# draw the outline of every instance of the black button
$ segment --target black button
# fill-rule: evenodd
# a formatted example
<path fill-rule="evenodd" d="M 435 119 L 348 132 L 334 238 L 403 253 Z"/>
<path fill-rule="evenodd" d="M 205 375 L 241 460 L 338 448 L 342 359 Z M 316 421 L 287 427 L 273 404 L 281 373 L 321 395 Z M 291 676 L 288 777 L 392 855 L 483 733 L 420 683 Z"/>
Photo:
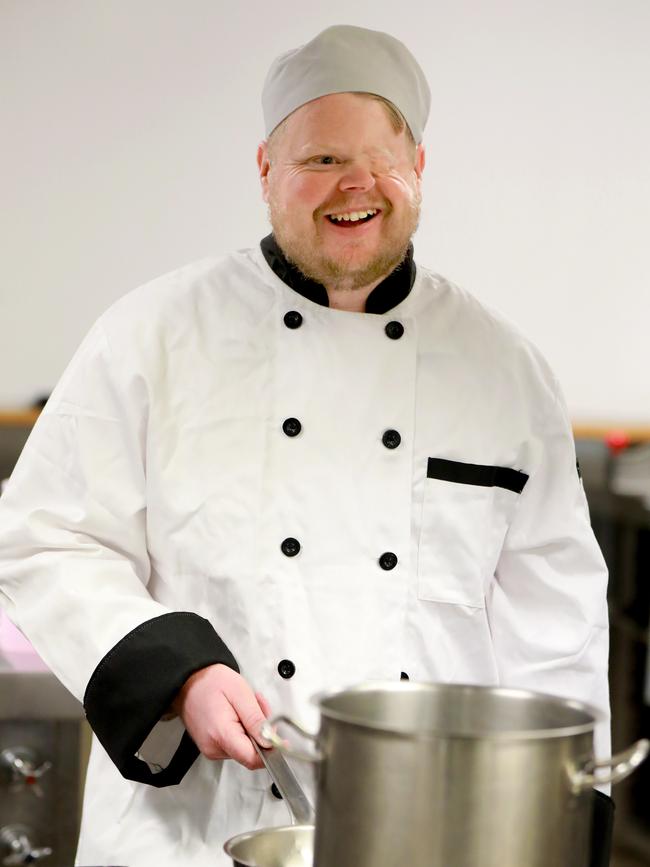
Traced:
<path fill-rule="evenodd" d="M 271 792 L 275 798 L 279 799 L 283 799 L 283 797 L 276 785 L 274 782 L 271 787 Z"/>
<path fill-rule="evenodd" d="M 281 544 L 281 549 L 284 554 L 289 557 L 296 556 L 300 550 L 300 544 L 298 540 L 292 537 L 287 537 Z"/>
<path fill-rule="evenodd" d="M 390 552 L 385 552 L 380 556 L 379 560 L 379 564 L 382 569 L 387 570 L 392 570 L 396 566 L 398 562 L 398 558 L 394 553 Z"/>
<path fill-rule="evenodd" d="M 278 671 L 281 677 L 285 679 L 289 679 L 293 677 L 295 673 L 296 669 L 294 663 L 290 660 L 285 659 L 281 661 L 278 665 Z"/>
<path fill-rule="evenodd" d="M 284 319 L 284 324 L 290 329 L 296 329 L 300 327 L 303 321 L 303 317 L 299 312 L 295 311 L 290 311 L 285 314 Z"/>
<path fill-rule="evenodd" d="M 295 418 L 287 418 L 283 423 L 282 427 L 285 434 L 290 437 L 294 437 L 298 435 L 301 431 L 301 424 L 299 420 Z"/>
<path fill-rule="evenodd" d="M 409 675 L 405 672 L 401 672 L 400 680 L 407 681 L 409 681 L 410 680 Z"/>
<path fill-rule="evenodd" d="M 396 321 L 390 321 L 385 327 L 385 332 L 390 339 L 395 340 L 401 338 L 404 333 L 404 326 L 400 322 Z"/>
<path fill-rule="evenodd" d="M 401 441 L 401 436 L 398 431 L 391 429 L 385 431 L 382 437 L 382 441 L 385 447 L 389 449 L 395 449 L 400 445 Z"/>

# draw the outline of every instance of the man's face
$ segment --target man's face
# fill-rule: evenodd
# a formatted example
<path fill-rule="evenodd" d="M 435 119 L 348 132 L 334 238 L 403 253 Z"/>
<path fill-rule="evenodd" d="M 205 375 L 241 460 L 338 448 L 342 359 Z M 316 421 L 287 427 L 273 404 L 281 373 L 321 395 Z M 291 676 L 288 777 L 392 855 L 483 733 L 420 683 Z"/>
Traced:
<path fill-rule="evenodd" d="M 271 222 L 276 239 L 287 257 L 306 275 L 329 287 L 352 289 L 364 287 L 384 277 L 402 260 L 418 222 L 424 153 L 421 144 L 415 149 L 404 131 L 395 133 L 385 107 L 380 102 L 359 94 L 345 93 L 324 96 L 301 107 L 290 116 L 274 138 L 270 153 L 266 141 L 259 146 L 258 159 L 264 199 L 268 203 Z M 369 210 L 370 216 L 362 219 L 336 220 L 335 216 L 355 216 Z"/>

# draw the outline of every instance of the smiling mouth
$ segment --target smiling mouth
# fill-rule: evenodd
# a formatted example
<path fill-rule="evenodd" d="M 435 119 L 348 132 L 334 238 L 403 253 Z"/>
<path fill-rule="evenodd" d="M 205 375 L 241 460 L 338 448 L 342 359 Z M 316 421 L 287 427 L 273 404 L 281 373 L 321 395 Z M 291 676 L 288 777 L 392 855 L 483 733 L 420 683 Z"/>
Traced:
<path fill-rule="evenodd" d="M 377 209 L 371 209 L 364 211 L 360 211 L 331 214 L 326 215 L 326 219 L 333 225 L 343 228 L 352 228 L 369 222 L 377 216 L 381 212 Z"/>

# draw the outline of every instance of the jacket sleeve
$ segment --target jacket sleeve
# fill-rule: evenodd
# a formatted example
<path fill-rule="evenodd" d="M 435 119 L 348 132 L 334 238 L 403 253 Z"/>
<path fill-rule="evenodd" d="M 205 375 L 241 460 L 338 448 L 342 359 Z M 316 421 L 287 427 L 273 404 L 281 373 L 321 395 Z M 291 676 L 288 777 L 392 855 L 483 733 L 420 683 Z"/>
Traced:
<path fill-rule="evenodd" d="M 487 601 L 489 617 L 501 683 L 583 701 L 597 710 L 601 716 L 596 727 L 595 748 L 597 758 L 606 758 L 610 755 L 608 664 L 607 568 L 591 528 L 585 493 L 578 473 L 572 432 L 565 404 L 554 380 L 540 415 L 539 431 L 533 434 L 530 449 L 529 479 L 520 497 L 515 514 L 505 539 Z"/>
<path fill-rule="evenodd" d="M 207 620 L 194 613 L 171 611 L 152 598 L 147 589 L 151 572 L 146 533 L 146 453 L 149 388 L 147 377 L 137 370 L 126 371 L 118 347 L 110 347 L 101 319 L 88 335 L 63 376 L 35 426 L 0 501 L 0 603 L 59 679 L 84 705 L 88 721 L 105 749 L 124 777 L 158 786 L 178 783 L 199 753 L 182 726 L 158 722 L 191 672 L 218 661 L 238 670 L 234 657 Z M 165 726 L 176 733 L 157 760 L 153 730 Z M 148 741 L 147 760 L 138 751 Z"/>

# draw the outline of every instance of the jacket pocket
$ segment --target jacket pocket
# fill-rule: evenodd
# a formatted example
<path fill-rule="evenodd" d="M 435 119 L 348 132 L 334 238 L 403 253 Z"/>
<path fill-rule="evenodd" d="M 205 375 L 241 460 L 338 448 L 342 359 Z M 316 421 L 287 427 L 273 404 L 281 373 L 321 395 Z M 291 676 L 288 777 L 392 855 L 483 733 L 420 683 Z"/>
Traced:
<path fill-rule="evenodd" d="M 423 600 L 463 605 L 475 608 L 484 608 L 486 586 L 495 569 L 500 548 L 519 496 L 529 478 L 525 473 L 506 467 L 473 464 L 437 458 L 428 458 L 424 492 L 418 561 L 418 597 Z"/>

